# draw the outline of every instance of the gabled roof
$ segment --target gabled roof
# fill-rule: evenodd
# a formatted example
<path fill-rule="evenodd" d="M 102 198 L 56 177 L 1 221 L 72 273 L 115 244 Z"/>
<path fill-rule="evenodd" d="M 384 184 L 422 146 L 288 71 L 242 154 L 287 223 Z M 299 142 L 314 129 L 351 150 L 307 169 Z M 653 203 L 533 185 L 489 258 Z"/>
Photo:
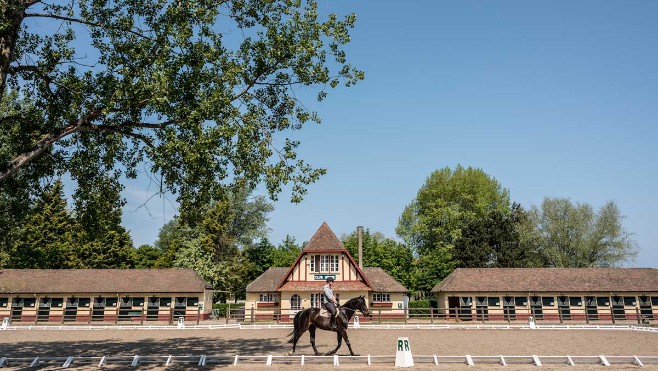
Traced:
<path fill-rule="evenodd" d="M 276 288 L 283 278 L 288 270 L 288 268 L 284 267 L 270 267 L 252 282 L 246 286 L 246 292 L 272 292 L 276 290 Z"/>
<path fill-rule="evenodd" d="M 658 292 L 658 269 L 648 268 L 458 268 L 441 282 L 433 288 L 432 292 L 563 292 Z"/>
<path fill-rule="evenodd" d="M 364 267 L 363 272 L 372 286 L 373 291 L 378 292 L 409 292 L 406 288 L 381 268 L 377 267 Z"/>
<path fill-rule="evenodd" d="M 202 292 L 207 289 L 212 291 L 212 286 L 205 282 L 191 269 L 2 269 L 0 273 L 0 293 L 7 294 L 27 294 L 86 293 L 169 293 Z"/>
<path fill-rule="evenodd" d="M 308 243 L 303 249 L 303 251 L 320 251 L 345 250 L 343 243 L 339 240 L 330 228 L 326 222 L 323 223 L 312 237 Z"/>

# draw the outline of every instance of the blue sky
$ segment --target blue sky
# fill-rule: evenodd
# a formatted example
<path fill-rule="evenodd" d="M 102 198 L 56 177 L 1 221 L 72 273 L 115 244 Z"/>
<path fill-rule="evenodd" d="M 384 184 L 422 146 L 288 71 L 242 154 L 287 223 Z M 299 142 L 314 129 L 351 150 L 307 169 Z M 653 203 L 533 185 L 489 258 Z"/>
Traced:
<path fill-rule="evenodd" d="M 525 207 L 541 204 L 544 197 L 564 197 L 599 208 L 608 200 L 615 201 L 625 216 L 624 225 L 639 243 L 640 253 L 634 267 L 658 267 L 658 196 L 655 191 L 658 180 L 658 124 L 658 21 L 658 1 L 414 1 L 324 1 L 319 2 L 320 13 L 357 13 L 357 23 L 347 52 L 351 63 L 366 72 L 366 79 L 353 87 L 334 89 L 321 105 L 306 99 L 307 106 L 317 110 L 323 118 L 322 125 L 311 125 L 294 135 L 302 142 L 299 155 L 313 165 L 328 168 L 328 174 L 309 187 L 309 194 L 301 204 L 291 204 L 287 193 L 282 194 L 270 218 L 270 239 L 278 244 L 288 233 L 300 242 L 308 240 L 324 220 L 338 236 L 354 231 L 358 224 L 393 238 L 398 218 L 432 171 L 461 164 L 480 168 L 510 190 L 511 198 Z M 168 199 L 154 198 L 145 207 L 138 208 L 146 194 L 152 194 L 142 182 L 127 183 L 124 223 L 131 232 L 136 246 L 154 242 L 160 227 L 176 213 Z"/>

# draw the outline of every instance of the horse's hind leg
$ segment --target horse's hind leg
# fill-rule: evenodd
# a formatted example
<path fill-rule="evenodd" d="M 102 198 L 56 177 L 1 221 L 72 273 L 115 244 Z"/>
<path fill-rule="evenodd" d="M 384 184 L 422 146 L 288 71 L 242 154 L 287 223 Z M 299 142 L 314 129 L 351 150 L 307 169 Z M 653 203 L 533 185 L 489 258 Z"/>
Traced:
<path fill-rule="evenodd" d="M 316 328 L 314 325 L 310 325 L 309 327 L 310 341 L 311 344 L 316 356 L 319 356 L 320 354 L 317 349 L 315 343 L 315 332 Z"/>
<path fill-rule="evenodd" d="M 331 355 L 335 354 L 342 345 L 342 335 L 337 330 L 337 345 L 335 349 L 328 353 L 327 354 L 327 355 Z"/>

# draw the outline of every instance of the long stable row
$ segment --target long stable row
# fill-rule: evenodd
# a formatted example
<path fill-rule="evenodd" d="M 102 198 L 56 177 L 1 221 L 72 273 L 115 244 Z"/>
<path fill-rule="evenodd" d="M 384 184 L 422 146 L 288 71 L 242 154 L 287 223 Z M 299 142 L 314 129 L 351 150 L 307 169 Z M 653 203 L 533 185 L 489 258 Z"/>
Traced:
<path fill-rule="evenodd" d="M 0 367 L 33 367 L 56 366 L 64 368 L 97 366 L 99 368 L 112 365 L 136 367 L 141 366 L 179 366 L 184 365 L 201 367 L 205 366 L 252 365 L 330 365 L 334 366 L 359 364 L 364 365 L 393 365 L 395 361 L 395 355 L 387 356 L 304 356 L 246 355 L 215 355 L 181 356 L 166 355 L 160 356 L 111 356 L 93 357 L 75 356 L 53 357 L 22 357 L 18 358 L 4 357 L 0 356 Z M 460 356 L 438 355 L 417 355 L 412 357 L 415 364 L 432 364 L 459 363 L 471 366 L 483 364 L 498 364 L 504 366 L 526 364 L 538 366 L 549 365 L 567 365 L 571 366 L 586 365 L 600 365 L 604 366 L 619 365 L 634 365 L 642 367 L 646 365 L 658 365 L 658 356 L 607 356 L 603 355 L 581 356 L 502 355 L 489 356 L 465 355 Z"/>

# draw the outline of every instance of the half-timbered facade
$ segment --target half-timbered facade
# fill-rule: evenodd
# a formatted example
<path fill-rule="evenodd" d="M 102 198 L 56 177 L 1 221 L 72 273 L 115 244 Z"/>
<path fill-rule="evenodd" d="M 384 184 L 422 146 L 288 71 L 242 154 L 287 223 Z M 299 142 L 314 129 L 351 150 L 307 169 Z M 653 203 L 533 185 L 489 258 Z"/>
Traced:
<path fill-rule="evenodd" d="M 333 290 L 341 303 L 363 294 L 368 299 L 369 307 L 380 306 L 393 309 L 385 313 L 389 316 L 401 316 L 404 312 L 404 295 L 408 290 L 380 268 L 360 267 L 325 222 L 324 222 L 304 248 L 291 267 L 281 268 L 270 268 L 247 286 L 246 310 L 255 313 L 255 317 L 272 318 L 273 314 L 280 313 L 282 319 L 292 316 L 300 309 L 312 307 L 320 307 L 322 300 L 322 288 L 328 276 L 334 278 Z"/>

